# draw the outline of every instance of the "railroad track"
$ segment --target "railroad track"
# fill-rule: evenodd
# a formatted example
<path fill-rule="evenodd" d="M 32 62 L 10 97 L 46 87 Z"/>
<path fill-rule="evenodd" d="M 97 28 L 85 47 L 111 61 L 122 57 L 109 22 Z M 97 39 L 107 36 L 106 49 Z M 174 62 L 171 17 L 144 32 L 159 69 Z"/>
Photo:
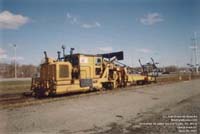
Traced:
<path fill-rule="evenodd" d="M 29 105 L 40 104 L 57 101 L 70 99 L 82 97 L 87 96 L 102 94 L 112 93 L 118 91 L 123 91 L 148 87 L 156 86 L 166 84 L 177 82 L 178 81 L 171 80 L 173 81 L 166 80 L 168 81 L 159 81 L 158 83 L 145 85 L 139 86 L 131 86 L 131 89 L 130 86 L 123 88 L 119 88 L 111 90 L 107 90 L 91 92 L 83 93 L 77 93 L 61 95 L 53 97 L 48 97 L 40 99 L 37 99 L 29 95 L 29 93 L 28 93 L 25 95 L 21 93 L 15 94 L 5 94 L 0 96 L 0 109 L 10 109 L 18 107 L 29 106 Z"/>
<path fill-rule="evenodd" d="M 0 104 L 2 107 L 6 107 L 20 103 L 20 104 L 29 102 L 29 101 L 34 99 L 31 98 L 20 97 L 16 98 L 10 98 L 2 101 L 1 99 Z"/>
<path fill-rule="evenodd" d="M 95 95 L 111 93 L 118 91 L 124 91 L 134 89 L 132 88 L 136 89 L 149 86 L 154 86 L 159 84 L 151 84 L 151 85 L 133 86 L 129 86 L 125 88 L 117 88 L 112 90 L 94 91 L 87 92 L 83 93 L 74 93 L 62 95 L 58 95 L 54 97 L 47 97 L 40 99 L 35 98 L 31 96 L 26 96 L 22 94 L 16 94 L 8 95 L 0 98 L 0 109 L 6 109 L 19 107 L 32 105 L 37 104 L 41 104 L 45 103 L 58 101 L 63 100 L 72 99 L 82 97 Z"/>
<path fill-rule="evenodd" d="M 22 95 L 24 94 L 9 94 L 7 95 L 3 95 L 3 98 L 1 95 L 0 102 L 0 109 L 8 108 L 16 105 L 17 106 L 16 104 L 20 104 L 27 103 L 31 101 L 33 101 L 36 99 L 34 98 L 29 97 Z"/>

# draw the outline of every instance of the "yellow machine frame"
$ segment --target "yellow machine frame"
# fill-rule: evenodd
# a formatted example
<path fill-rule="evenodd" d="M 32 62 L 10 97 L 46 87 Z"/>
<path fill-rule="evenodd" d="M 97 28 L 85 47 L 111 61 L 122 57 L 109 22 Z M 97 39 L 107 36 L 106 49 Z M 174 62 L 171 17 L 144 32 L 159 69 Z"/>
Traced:
<path fill-rule="evenodd" d="M 127 74 L 127 67 L 121 66 L 113 62 L 116 60 L 108 60 L 104 59 L 101 55 L 72 54 L 67 56 L 62 60 L 59 58 L 56 60 L 49 58 L 45 55 L 45 63 L 41 64 L 40 73 L 40 78 L 33 78 L 32 81 L 31 90 L 33 91 L 33 95 L 38 97 L 43 96 L 63 94 L 67 93 L 76 92 L 83 92 L 91 90 L 111 89 L 113 88 L 122 87 L 133 84 L 137 84 L 140 82 L 143 84 L 148 82 L 148 77 L 140 75 L 134 74 Z"/>

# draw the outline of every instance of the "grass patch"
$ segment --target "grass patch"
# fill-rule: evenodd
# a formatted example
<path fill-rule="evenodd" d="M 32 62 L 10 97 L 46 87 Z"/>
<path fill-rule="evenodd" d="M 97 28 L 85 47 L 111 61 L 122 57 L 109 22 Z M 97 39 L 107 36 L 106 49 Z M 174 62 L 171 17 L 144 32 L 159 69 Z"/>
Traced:
<path fill-rule="evenodd" d="M 5 94 L 18 93 L 22 93 L 30 90 L 31 82 L 30 80 L 19 81 L 15 80 L 17 81 L 4 81 L 0 82 L 0 94 Z"/>
<path fill-rule="evenodd" d="M 0 87 L 5 86 L 10 86 L 15 85 L 13 86 L 20 85 L 26 85 L 31 84 L 31 81 L 30 80 L 20 81 L 16 81 L 18 80 L 14 81 L 4 81 L 0 82 Z"/>

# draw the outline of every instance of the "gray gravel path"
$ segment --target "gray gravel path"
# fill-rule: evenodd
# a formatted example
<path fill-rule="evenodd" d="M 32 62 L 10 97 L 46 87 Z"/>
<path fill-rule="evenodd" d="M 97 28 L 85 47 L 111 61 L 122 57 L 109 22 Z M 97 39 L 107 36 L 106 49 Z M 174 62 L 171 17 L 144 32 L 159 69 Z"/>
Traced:
<path fill-rule="evenodd" d="M 172 109 L 176 106 L 180 105 L 189 98 L 193 98 L 200 94 L 200 80 L 192 80 L 194 81 L 189 81 L 157 86 L 141 88 L 137 89 L 114 92 L 111 93 L 77 98 L 49 103 L 42 104 L 7 110 L 0 110 L 0 133 L 17 133 L 21 134 L 25 133 L 30 134 L 34 133 L 39 134 L 53 133 L 64 134 L 73 133 L 77 134 L 100 133 L 130 133 L 134 132 L 138 133 L 142 133 L 141 129 L 141 126 L 137 126 L 137 123 L 141 122 L 165 111 Z M 145 130 L 144 133 L 150 131 L 147 129 L 148 131 Z"/>

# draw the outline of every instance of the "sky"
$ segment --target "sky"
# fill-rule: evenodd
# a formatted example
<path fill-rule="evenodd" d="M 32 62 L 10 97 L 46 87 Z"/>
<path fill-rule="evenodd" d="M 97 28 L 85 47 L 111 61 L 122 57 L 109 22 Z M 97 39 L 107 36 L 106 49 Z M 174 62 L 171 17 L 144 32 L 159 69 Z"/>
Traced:
<path fill-rule="evenodd" d="M 0 63 L 10 63 L 15 59 L 14 52 L 14 43 L 16 46 L 16 59 L 19 64 L 30 64 L 39 65 L 41 62 L 43 57 L 43 51 L 47 51 L 49 57 L 57 58 L 57 51 L 61 51 L 61 46 L 66 45 L 66 53 L 68 53 L 71 47 L 75 48 L 75 53 L 95 54 L 113 52 L 122 50 L 124 53 L 124 63 L 130 66 L 139 66 L 138 59 L 141 59 L 142 63 L 149 62 L 151 57 L 152 57 L 163 66 L 173 65 L 184 66 L 191 61 L 192 52 L 191 48 L 192 40 L 195 31 L 196 33 L 198 42 L 200 42 L 200 2 L 197 0 L 58 0 L 4 0 L 0 0 Z"/>

